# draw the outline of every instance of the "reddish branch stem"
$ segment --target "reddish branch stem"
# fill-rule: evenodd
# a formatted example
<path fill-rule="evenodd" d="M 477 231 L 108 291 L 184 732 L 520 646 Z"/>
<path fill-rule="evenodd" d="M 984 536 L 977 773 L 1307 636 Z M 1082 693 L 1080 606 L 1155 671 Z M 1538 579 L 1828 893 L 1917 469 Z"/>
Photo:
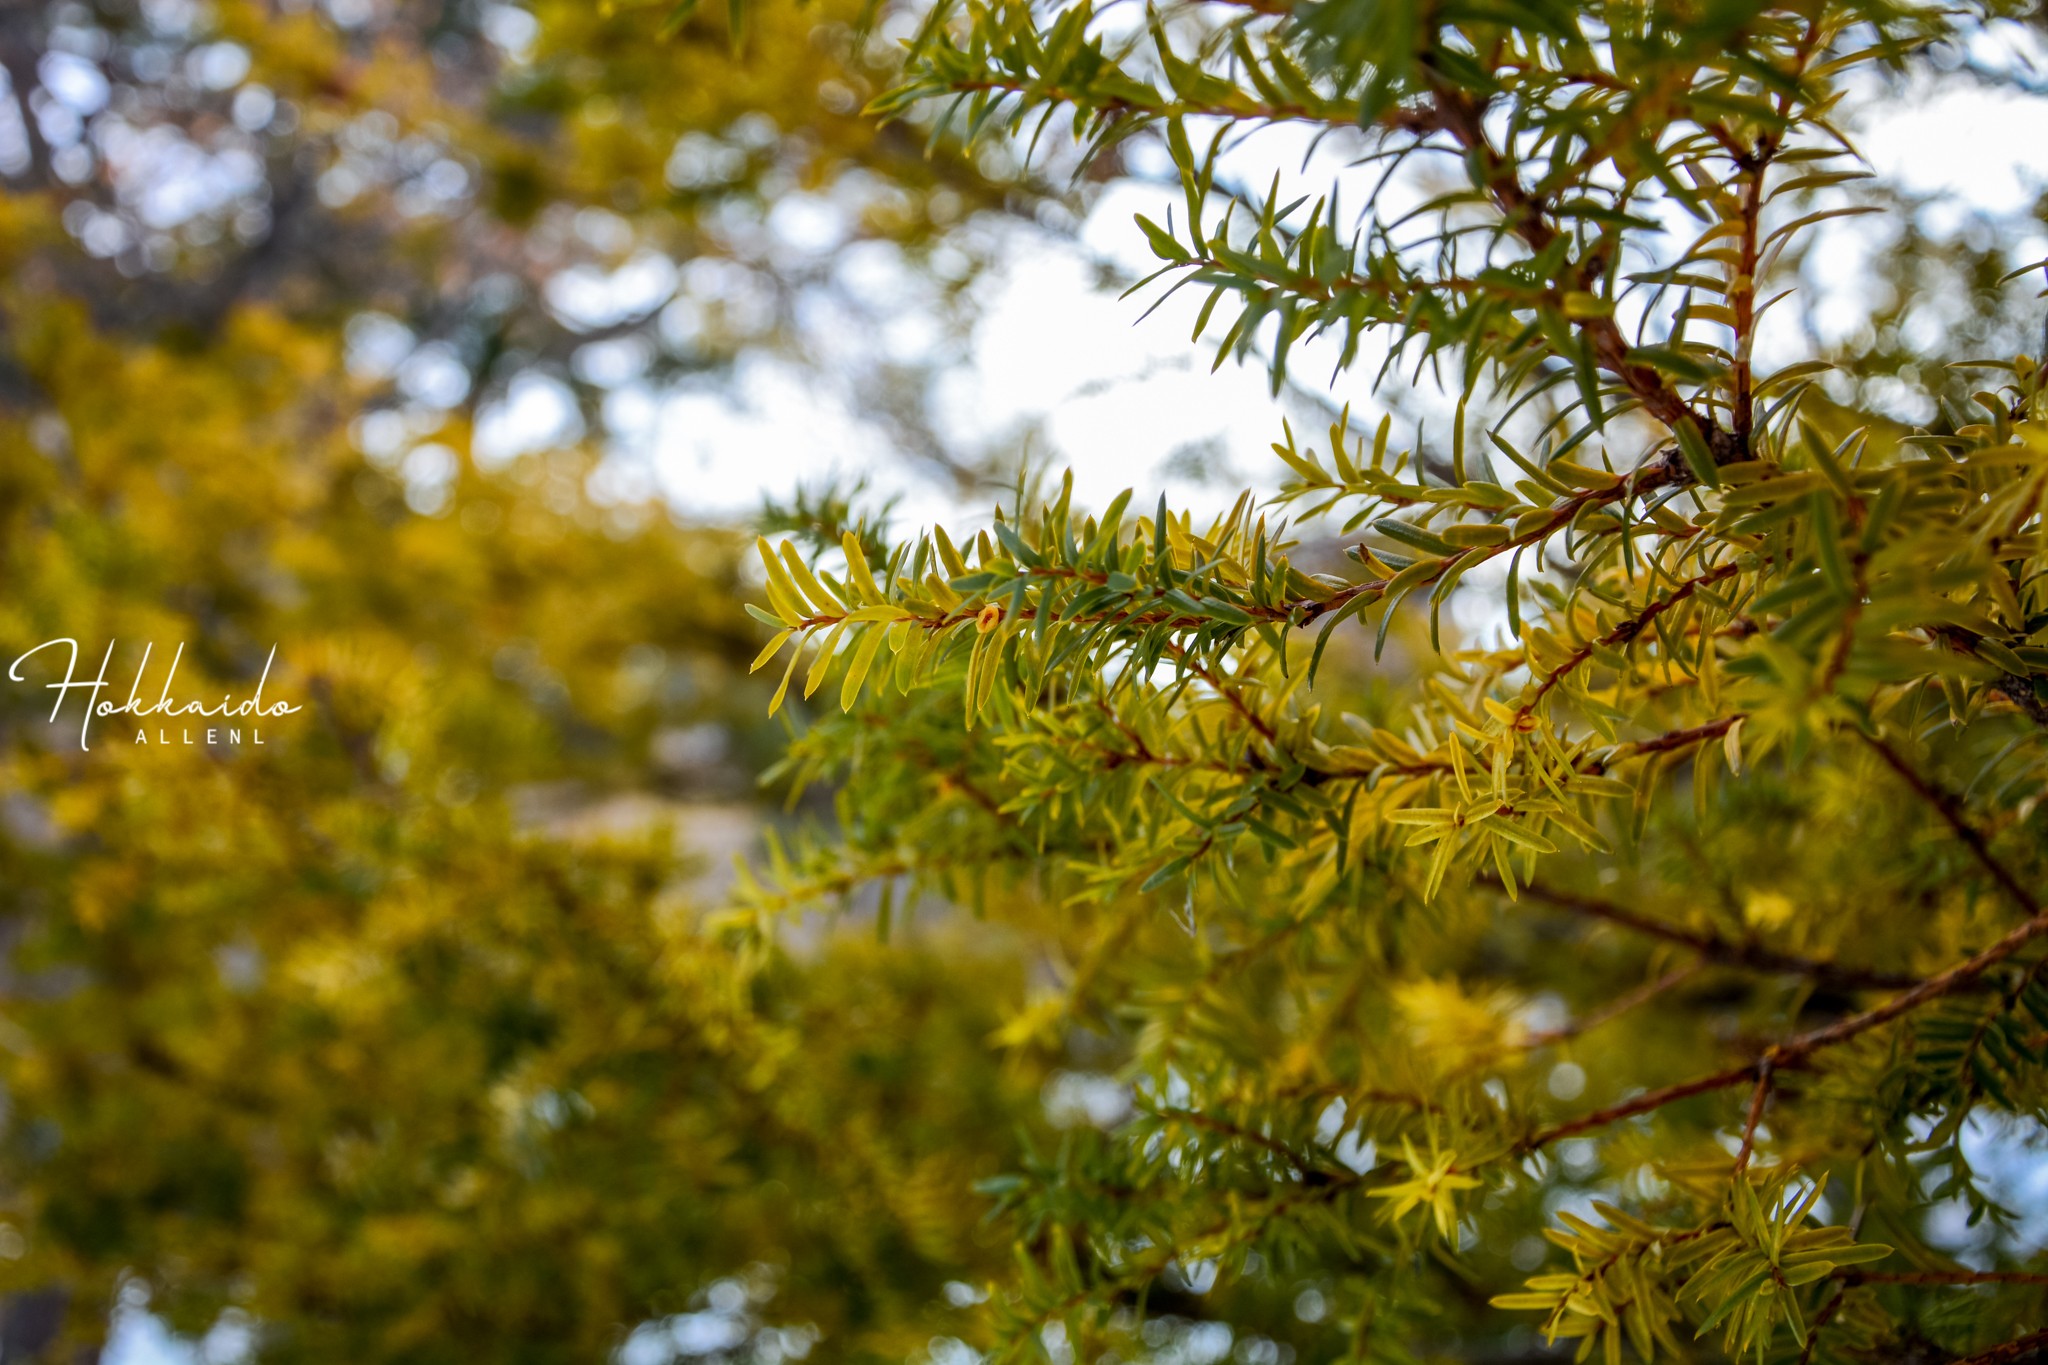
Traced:
<path fill-rule="evenodd" d="M 1543 678 L 1534 691 L 1515 713 L 1518 722 L 1530 716 L 1545 696 L 1565 677 L 1582 665 L 1600 648 L 1609 648 L 1630 643 L 1659 616 L 1675 608 L 1702 588 L 1729 578 L 1739 571 L 1739 563 L 1731 562 L 1688 580 L 1664 598 L 1648 604 L 1637 614 L 1624 620 L 1605 634 L 1581 646 L 1554 670 Z"/>
<path fill-rule="evenodd" d="M 1757 1079 L 1746 1115 L 1739 1148 L 1735 1159 L 1734 1170 L 1737 1176 L 1747 1170 L 1753 1152 L 1756 1134 L 1772 1088 L 1774 1065 L 1768 1056 L 1757 1064 Z"/>
<path fill-rule="evenodd" d="M 1887 972 L 1798 955 L 1751 942 L 1734 942 L 1708 933 L 1686 929 L 1602 899 L 1562 890 L 1539 883 L 1524 888 L 1524 894 L 1542 903 L 1690 948 L 1711 963 L 1746 970 L 1804 976 L 1836 989 L 1911 989 L 1923 979 L 1912 974 Z"/>
<path fill-rule="evenodd" d="M 1879 739 L 1865 737 L 1943 817 L 1972 850 L 2002 888 L 2029 911 L 2029 918 L 1980 952 L 1871 1009 L 1777 1043 L 1750 1062 L 1659 1089 L 1528 1136 L 1518 1150 L 1530 1151 L 1569 1135 L 1594 1129 L 1694 1096 L 1752 1080 L 1758 1084 L 1751 1105 L 1752 1135 L 1771 1072 L 1804 1062 L 1815 1053 L 1850 1040 L 1901 1017 L 1928 1002 L 1972 986 L 1989 970 L 2048 933 L 2048 909 L 2037 909 L 2010 872 L 1991 853 L 1981 834 L 1961 816 L 1960 802 L 1921 778 Z"/>
<path fill-rule="evenodd" d="M 1862 734 L 1865 742 L 1899 777 L 1937 811 L 1944 821 L 2013 903 L 2030 915 L 2036 908 L 2035 901 L 1991 852 L 1984 835 L 1965 819 L 1961 799 L 1935 785 L 1916 771 L 1906 760 L 1879 737 Z"/>
<path fill-rule="evenodd" d="M 1607 1023 L 1656 998 L 1697 974 L 1703 964 L 1693 960 L 1616 998 L 1594 1012 L 1563 1027 L 1530 1035 L 1520 1045 L 1525 1049 L 1535 1049 L 1571 1039 Z"/>
<path fill-rule="evenodd" d="M 1946 1285 L 1966 1286 L 2004 1283 L 2034 1285 L 2048 1285 L 2048 1274 L 1998 1271 L 1984 1272 L 1918 1272 L 1882 1273 L 1847 1271 L 1836 1276 L 1848 1285 L 1871 1284 Z"/>
<path fill-rule="evenodd" d="M 2036 1357 L 2048 1351 L 2048 1330 L 2042 1330 L 1955 1362 L 1952 1365 L 2004 1365 Z"/>

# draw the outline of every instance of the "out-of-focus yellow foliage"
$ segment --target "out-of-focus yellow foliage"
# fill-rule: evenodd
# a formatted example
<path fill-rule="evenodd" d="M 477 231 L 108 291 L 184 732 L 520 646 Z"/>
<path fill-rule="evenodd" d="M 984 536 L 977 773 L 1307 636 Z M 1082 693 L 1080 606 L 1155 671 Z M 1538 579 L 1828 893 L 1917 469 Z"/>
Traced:
<path fill-rule="evenodd" d="M 796 289 L 733 230 L 779 195 L 857 172 L 872 189 L 857 228 L 918 250 L 933 192 L 974 203 L 976 178 L 843 111 L 866 97 L 843 63 L 851 6 L 762 6 L 751 39 L 776 60 L 736 62 L 712 18 L 654 44 L 644 15 L 545 3 L 517 61 L 497 51 L 467 6 L 380 5 L 353 28 L 318 10 L 226 1 L 203 13 L 51 5 L 0 23 L 7 52 L 88 51 L 113 89 L 93 142 L 36 139 L 0 205 L 0 663 L 53 639 L 77 639 L 88 671 L 113 641 L 116 702 L 150 644 L 149 697 L 178 647 L 177 698 L 247 697 L 276 647 L 264 695 L 302 708 L 209 747 L 191 721 L 101 717 L 81 748 L 79 696 L 46 721 L 62 651 L 40 653 L 0 689 L 0 1086 L 0 1283 L 11 1326 L 61 1307 L 65 1350 L 99 1341 L 124 1283 L 183 1333 L 239 1320 L 266 1361 L 595 1361 L 670 1313 L 784 1353 L 899 1357 L 946 1326 L 941 1284 L 987 1259 L 967 1185 L 998 1170 L 1031 1077 L 992 1066 L 986 1040 L 1025 983 L 1000 944 L 819 935 L 794 956 L 700 921 L 706 847 L 752 825 L 749 774 L 772 745 L 730 538 L 605 491 L 594 440 L 561 439 L 519 457 L 473 457 L 486 406 L 526 370 L 568 381 L 591 421 L 604 395 L 571 374 L 578 347 L 624 337 L 660 350 L 659 367 L 702 368 L 777 331 L 708 319 L 680 351 L 648 311 L 596 328 L 547 303 L 559 275 L 659 252 Z M 174 147 L 250 156 L 262 181 L 165 227 L 147 182 Z M 361 362 L 371 312 L 416 360 L 438 345 L 468 379 L 463 395 L 425 398 L 402 364 Z M 721 179 L 684 194 L 667 164 L 685 134 L 717 152 Z"/>

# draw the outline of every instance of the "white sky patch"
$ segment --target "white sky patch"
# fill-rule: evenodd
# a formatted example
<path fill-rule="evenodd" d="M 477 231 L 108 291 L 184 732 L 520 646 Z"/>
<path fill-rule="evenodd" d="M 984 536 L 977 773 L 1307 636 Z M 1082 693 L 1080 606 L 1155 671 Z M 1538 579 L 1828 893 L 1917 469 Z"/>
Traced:
<path fill-rule="evenodd" d="M 574 441 L 582 432 L 583 424 L 572 393 L 560 380 L 529 371 L 512 380 L 503 398 L 480 409 L 472 442 L 473 454 L 480 465 L 490 468 L 527 453 Z"/>
<path fill-rule="evenodd" d="M 593 265 L 576 265 L 550 278 L 545 289 L 548 303 L 566 324 L 584 330 L 599 330 L 655 311 L 674 293 L 679 275 L 673 261 L 655 252 L 641 252 L 616 269 L 608 271 Z"/>
<path fill-rule="evenodd" d="M 1025 244 L 985 290 L 983 315 L 966 365 L 942 386 L 940 419 L 953 435 L 982 441 L 1041 420 L 1053 463 L 1073 466 L 1080 500 L 1099 507 L 1125 487 L 1137 486 L 1148 500 L 1162 489 L 1177 499 L 1181 490 L 1161 467 L 1182 447 L 1215 440 L 1240 470 L 1254 467 L 1253 456 L 1279 435 L 1278 413 L 1262 370 L 1229 364 L 1211 377 L 1212 348 L 1188 341 L 1195 296 L 1139 322 L 1157 290 L 1124 300 L 1093 287 L 1087 265 L 1077 253 L 1039 238 Z M 1090 221 L 1129 219 L 1128 204 L 1120 201 L 1091 215 Z"/>
<path fill-rule="evenodd" d="M 876 494 L 930 491 L 908 474 L 877 433 L 860 421 L 851 407 L 811 376 L 780 360 L 756 353 L 743 356 L 717 391 L 694 387 L 670 394 L 650 411 L 644 408 L 632 414 L 639 432 L 638 448 L 626 457 L 647 463 L 656 485 L 682 520 L 695 523 L 729 523 L 757 513 L 764 495 L 787 497 L 800 486 L 831 477 L 854 477 L 868 471 Z"/>
<path fill-rule="evenodd" d="M 1899 100 L 1885 101 L 1862 125 L 1859 147 L 1879 174 L 1911 193 L 1951 196 L 1985 212 L 2003 214 L 2023 211 L 2048 188 L 2048 99 L 2009 90 L 1962 86 L 1953 88 L 1922 88 Z"/>
<path fill-rule="evenodd" d="M 1070 241 L 1022 224 L 1001 224 L 1000 265 L 974 286 L 981 311 L 958 368 L 941 376 L 935 397 L 938 434 L 968 450 L 1036 429 L 1035 458 L 1074 471 L 1079 501 L 1097 507 L 1128 486 L 1146 506 L 1163 490 L 1177 506 L 1224 507 L 1239 485 L 1270 493 L 1281 469 L 1269 450 L 1289 415 L 1303 444 L 1327 445 L 1320 420 L 1299 397 L 1275 401 L 1258 360 L 1210 373 L 1214 343 L 1234 315 L 1230 299 L 1219 307 L 1203 344 L 1189 340 L 1202 292 L 1188 288 L 1141 322 L 1166 282 L 1122 300 L 1100 283 L 1101 264 L 1135 276 L 1159 265 L 1132 217 L 1137 213 L 1184 228 L 1185 204 L 1160 157 L 1133 143 L 1133 167 L 1148 177 L 1110 185 Z M 689 521 L 739 516 L 829 476 L 866 475 L 875 494 L 900 493 L 899 522 L 986 515 L 985 497 L 967 506 L 818 381 L 772 362 L 747 360 L 720 391 L 691 387 L 669 396 L 636 397 L 637 432 L 623 444 L 657 471 L 657 483 Z M 1874 101 L 1850 134 L 1881 178 L 1913 193 L 1952 196 L 1967 208 L 1998 215 L 2023 211 L 2048 184 L 2048 98 L 1984 87 L 1965 75 L 1926 74 Z M 1758 359 L 1768 369 L 1807 358 L 1813 335 L 1833 343 L 1853 336 L 1876 304 L 1869 269 L 1893 231 L 1875 216 L 1824 225 L 1799 298 L 1785 301 L 1759 332 Z M 1380 168 L 1354 164 L 1361 141 L 1341 133 L 1312 146 L 1306 131 L 1280 126 L 1238 140 L 1220 161 L 1222 178 L 1261 195 L 1278 172 L 1284 198 L 1324 196 L 1336 185 L 1348 218 L 1363 207 Z M 1397 441 L 1421 415 L 1432 447 L 1448 442 L 1451 405 L 1424 377 L 1416 388 L 1372 389 L 1384 350 L 1369 336 L 1361 358 L 1334 378 L 1335 340 L 1298 344 L 1289 374 L 1302 391 L 1354 406 L 1354 431 L 1370 431 L 1390 402 L 1400 402 Z M 932 346 L 929 285 L 885 251 L 864 243 L 848 248 L 841 278 L 865 299 L 896 295 L 895 320 L 826 346 L 878 347 L 909 357 Z M 2018 26 L 2000 25 L 1979 39 L 1969 55 L 1982 69 L 2043 70 L 2037 42 Z M 1384 218 L 1442 188 L 1457 168 L 1446 158 L 1415 157 L 1381 200 Z M 800 203 L 778 227 L 814 249 L 830 249 L 824 218 Z M 2048 236 L 2016 236 L 2009 249 L 2048 255 Z M 1657 249 L 1676 251 L 1695 228 L 1683 220 Z M 615 310 L 584 303 L 580 321 Z M 1175 458 L 1206 446 L 1202 462 Z M 1207 132 L 1190 127 L 1199 148 Z"/>

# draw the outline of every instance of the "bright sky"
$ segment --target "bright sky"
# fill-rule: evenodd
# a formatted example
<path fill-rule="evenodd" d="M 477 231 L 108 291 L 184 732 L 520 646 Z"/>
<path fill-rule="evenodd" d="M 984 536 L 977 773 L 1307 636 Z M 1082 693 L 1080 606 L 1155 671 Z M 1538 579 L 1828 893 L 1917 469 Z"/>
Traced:
<path fill-rule="evenodd" d="M 1098 260 L 1139 275 L 1157 265 L 1132 217 L 1141 211 L 1161 222 L 1180 195 L 1143 182 L 1123 182 L 1102 196 L 1073 240 L 1006 223 L 996 271 L 976 285 L 982 312 L 962 367 L 941 387 L 944 434 L 972 443 L 1037 424 L 1044 436 L 1036 451 L 1056 468 L 1072 466 L 1082 502 L 1100 506 L 1123 487 L 1136 486 L 1146 504 L 1162 489 L 1180 506 L 1225 506 L 1239 486 L 1270 488 L 1277 463 L 1266 447 L 1280 436 L 1282 405 L 1271 397 L 1262 370 L 1230 364 L 1211 377 L 1212 350 L 1187 339 L 1198 297 L 1190 293 L 1140 323 L 1154 293 L 1120 301 L 1091 280 Z M 686 517 L 707 521 L 730 519 L 831 472 L 865 474 L 877 491 L 901 493 L 900 519 L 914 525 L 942 516 L 986 516 L 985 507 L 959 508 L 926 470 L 896 457 L 827 386 L 769 360 L 750 360 L 725 390 L 659 399 L 637 394 L 619 405 L 636 413 L 618 446 L 638 478 L 650 479 Z M 1851 132 L 1876 172 L 1916 194 L 1946 194 L 1989 213 L 2020 212 L 2048 187 L 2048 98 L 1929 79 L 1881 102 Z M 1859 290 L 1868 260 L 1887 243 L 1880 219 L 1835 223 L 1810 275 L 1814 313 L 1823 334 L 1847 335 L 1867 312 Z M 1341 180 L 1349 203 L 1361 203 L 1357 174 L 1326 148 L 1302 176 L 1301 140 L 1286 128 L 1259 134 L 1230 156 L 1224 168 L 1241 183 L 1263 187 L 1277 170 L 1296 192 L 1317 194 Z M 2018 25 L 2002 24 L 1979 40 L 1972 57 L 1986 67 L 2008 67 L 2030 54 L 2036 70 L 2048 73 L 2048 54 Z M 1375 365 L 1360 363 L 1326 392 L 1378 420 L 1367 386 Z M 1175 452 L 1207 443 L 1221 456 L 1222 476 L 1192 477 Z M 1294 367 L 1297 381 L 1321 389 L 1331 352 L 1310 347 Z M 1803 340 L 1787 332 L 1759 358 L 1785 364 L 1802 357 Z M 2048 234 L 2009 243 L 2015 263 L 2048 255 Z M 1930 217 L 1938 231 L 1961 231 L 1967 208 Z M 1418 394 L 1410 410 L 1447 420 L 1449 407 Z"/>

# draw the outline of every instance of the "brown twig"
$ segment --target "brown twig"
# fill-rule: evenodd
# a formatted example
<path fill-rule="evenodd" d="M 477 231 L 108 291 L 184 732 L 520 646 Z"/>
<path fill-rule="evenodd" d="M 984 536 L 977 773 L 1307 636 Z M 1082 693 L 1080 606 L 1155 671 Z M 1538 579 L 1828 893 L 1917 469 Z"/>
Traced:
<path fill-rule="evenodd" d="M 1969 987 L 1993 967 L 2037 939 L 2048 935 L 2048 911 L 2043 909 L 1984 950 L 1867 1011 L 1797 1036 L 1771 1047 L 1753 1061 L 1662 1088 L 1528 1136 L 1518 1150 L 1532 1150 L 1569 1135 L 1601 1127 L 1638 1114 L 1649 1112 L 1684 1098 L 1760 1078 L 1765 1068 L 1777 1069 L 1803 1062 L 1815 1053 L 1847 1041 L 1890 1022 L 1935 999 Z"/>
<path fill-rule="evenodd" d="M 1687 479 L 1680 468 L 1660 462 L 1609 488 L 1576 494 L 1546 509 L 1551 514 L 1529 529 L 1498 544 L 1470 547 L 1435 562 L 1432 570 L 1412 583 L 1414 589 L 1430 586 L 1454 570 L 1463 573 L 1492 558 L 1540 542 L 1569 526 L 1583 510 L 1601 508 Z M 1233 605 L 1256 621 L 1292 627 L 1305 626 L 1345 607 L 1361 596 L 1374 597 L 1385 592 L 1390 580 L 1379 579 L 1346 585 L 1320 598 L 1303 598 L 1270 604 L 1251 602 Z M 1196 631 L 1216 625 L 1214 618 L 1181 610 L 1168 603 L 1163 590 L 1154 589 L 1149 598 L 1160 606 L 1062 618 L 1066 624 L 1093 624 L 1111 620 L 1127 628 Z M 978 619 L 989 603 L 972 598 L 969 605 L 942 611 L 934 616 L 908 616 L 907 623 L 934 634 Z M 1100 588 L 1108 581 L 1108 573 L 1067 566 L 1041 566 L 1028 571 L 1029 578 L 1072 579 Z M 822 610 L 783 621 L 790 629 L 810 633 L 843 624 L 853 612 Z M 1697 738 L 1716 736 L 1741 717 L 1732 717 L 1700 728 Z M 1002 619 L 1015 623 L 1036 622 L 1039 608 L 1004 615 Z M 1668 747 L 1692 741 L 1680 735 Z M 1658 746 L 1638 744 L 1633 748 L 1643 751 Z"/>
<path fill-rule="evenodd" d="M 1859 732 L 1859 736 L 1901 779 L 1937 811 L 1955 834 L 2011 901 L 2025 913 L 2034 914 L 2038 905 L 2009 870 L 1993 855 L 1985 838 L 1965 817 L 1962 800 L 1921 775 L 1880 737 Z"/>
<path fill-rule="evenodd" d="M 1667 596 L 1645 606 L 1641 612 L 1624 620 L 1604 635 L 1581 646 L 1541 680 L 1533 692 L 1515 712 L 1516 723 L 1531 716 L 1540 702 L 1565 677 L 1579 667 L 1599 649 L 1630 643 L 1660 615 L 1678 606 L 1701 588 L 1733 576 L 1740 568 L 1739 562 L 1731 562 L 1686 581 Z"/>
<path fill-rule="evenodd" d="M 1518 1143 L 1515 1151 L 1523 1153 L 1534 1151 L 1563 1138 L 1604 1127 L 1621 1120 L 1654 1111 L 1679 1100 L 1725 1088 L 1754 1078 L 1758 1064 L 1751 1062 L 1644 1093 L 1627 1100 L 1531 1134 Z"/>
<path fill-rule="evenodd" d="M 1697 974 L 1704 963 L 1696 960 L 1684 964 L 1616 998 L 1592 1013 L 1559 1028 L 1530 1035 L 1521 1042 L 1520 1047 L 1525 1050 L 1531 1050 L 1571 1039 L 1611 1021 L 1656 998 Z"/>
<path fill-rule="evenodd" d="M 1188 651 L 1176 644 L 1168 644 L 1169 652 L 1190 671 L 1205 682 L 1239 714 L 1241 718 L 1269 743 L 1276 742 L 1277 733 L 1272 724 L 1252 709 L 1236 689 L 1228 687 L 1214 670 L 1203 664 Z"/>
<path fill-rule="evenodd" d="M 1804 976 L 1820 984 L 1839 989 L 1909 989 L 1920 984 L 1921 978 L 1907 973 L 1887 972 L 1789 953 L 1751 942 L 1734 942 L 1708 933 L 1686 929 L 1604 900 L 1536 883 L 1522 889 L 1525 896 L 1551 906 L 1611 923 L 1645 935 L 1685 946 L 1713 964 L 1760 972 Z"/>
<path fill-rule="evenodd" d="M 2013 1362 L 2034 1358 L 2048 1351 L 2048 1328 L 1954 1362 L 1953 1365 L 2009 1365 Z"/>
<path fill-rule="evenodd" d="M 1798 1360 L 1798 1365 L 1809 1365 L 1816 1350 L 1821 1330 L 1830 1323 L 1840 1310 L 1849 1286 L 1845 1283 L 1838 1286 L 1832 1296 L 1816 1315 L 1807 1335 Z"/>
<path fill-rule="evenodd" d="M 2048 1274 L 1998 1271 L 1982 1272 L 1954 1271 L 1881 1273 L 1851 1270 L 1838 1273 L 1836 1277 L 1848 1285 L 1873 1284 L 1944 1285 L 1964 1286 L 2005 1283 L 2048 1286 Z"/>
<path fill-rule="evenodd" d="M 1774 1063 L 1767 1054 L 1756 1066 L 1757 1079 L 1746 1115 L 1739 1148 L 1734 1163 L 1734 1173 L 1739 1176 L 1746 1171 L 1754 1150 L 1755 1137 L 1773 1085 Z"/>
<path fill-rule="evenodd" d="M 1736 262 L 1728 293 L 1734 320 L 1733 387 L 1731 420 L 1737 440 L 1747 449 L 1752 431 L 1753 384 L 1752 353 L 1757 315 L 1755 304 L 1766 177 L 1780 148 L 1782 134 L 1770 131 L 1758 132 L 1754 146 L 1746 149 L 1736 142 L 1729 150 L 1745 183 L 1741 203 L 1741 225 Z M 1821 22 L 1818 16 L 1811 18 L 1791 57 L 1795 81 L 1805 73 L 1821 37 Z M 1793 95 L 1782 91 L 1775 100 L 1779 121 L 1788 125 Z M 1715 135 L 1725 135 L 1725 130 L 1715 125 Z M 1845 635 L 1853 635 L 1853 625 L 1845 627 Z"/>
<path fill-rule="evenodd" d="M 1356 1179 L 1356 1175 L 1346 1170 L 1342 1175 L 1318 1168 L 1304 1156 L 1282 1142 L 1267 1135 L 1210 1114 L 1179 1108 L 1162 1108 L 1149 1111 L 1155 1117 L 1164 1121 L 1181 1123 L 1255 1146 L 1282 1158 L 1302 1176 L 1314 1176 L 1321 1180 Z"/>
<path fill-rule="evenodd" d="M 1671 731 L 1647 740 L 1627 742 L 1615 748 L 1599 768 L 1620 759 L 1650 753 L 1672 751 L 1725 736 L 1727 732 L 1746 718 L 1746 713 L 1738 713 L 1693 727 Z M 1587 770 L 1598 775 L 1596 769 Z"/>
<path fill-rule="evenodd" d="M 1559 231 L 1550 220 L 1547 201 L 1521 184 L 1513 166 L 1493 145 L 1485 129 L 1485 107 L 1462 92 L 1440 86 L 1435 93 L 1434 122 L 1479 166 L 1478 178 L 1509 229 L 1539 255 L 1559 239 Z M 1703 417 L 1654 369 L 1628 360 L 1629 344 L 1612 317 L 1598 316 L 1574 321 L 1588 339 L 1598 364 L 1618 379 L 1652 416 L 1674 428 L 1687 421 L 1694 422 L 1720 460 L 1733 441 L 1710 417 Z M 1581 286 L 1592 273 L 1590 260 L 1577 263 Z"/>

